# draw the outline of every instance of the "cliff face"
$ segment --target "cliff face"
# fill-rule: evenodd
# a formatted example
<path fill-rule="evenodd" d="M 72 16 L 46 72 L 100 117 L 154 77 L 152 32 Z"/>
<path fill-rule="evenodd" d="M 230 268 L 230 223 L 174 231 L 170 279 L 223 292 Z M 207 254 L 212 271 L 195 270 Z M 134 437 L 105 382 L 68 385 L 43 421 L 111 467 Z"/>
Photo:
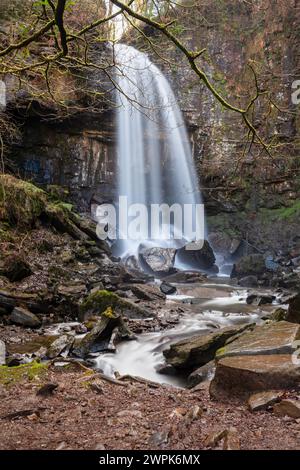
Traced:
<path fill-rule="evenodd" d="M 193 2 L 193 8 L 177 9 L 178 22 L 174 26 L 174 31 L 190 50 L 207 49 L 199 63 L 210 77 L 216 89 L 233 104 L 244 107 L 255 92 L 255 77 L 247 64 L 251 64 L 256 73 L 260 89 L 268 94 L 271 100 L 266 100 L 264 95 L 257 102 L 253 119 L 263 137 L 269 139 L 274 136 L 279 145 L 271 156 L 256 145 L 244 147 L 246 130 L 237 114 L 226 110 L 215 100 L 191 69 L 183 55 L 148 27 L 145 31 L 168 62 L 163 61 L 131 31 L 125 40 L 140 48 L 146 49 L 154 60 L 165 72 L 171 82 L 185 116 L 190 134 L 194 157 L 204 193 L 210 231 L 226 230 L 229 234 L 249 239 L 264 248 L 284 242 L 290 243 L 298 226 L 298 206 L 300 186 L 299 167 L 299 118 L 296 113 L 297 109 L 291 102 L 292 82 L 300 76 L 300 59 L 297 47 L 300 39 L 298 0 L 260 0 L 249 2 L 234 0 L 204 2 L 199 0 Z M 45 122 L 37 117 L 30 117 L 24 125 L 22 145 L 14 149 L 13 157 L 25 175 L 41 183 L 60 184 L 71 188 L 74 200 L 83 208 L 87 208 L 92 198 L 100 201 L 112 199 L 116 180 L 116 156 L 113 113 L 107 112 L 93 118 L 84 115 L 55 124 Z M 282 207 L 291 207 L 290 211 L 281 210 Z"/>

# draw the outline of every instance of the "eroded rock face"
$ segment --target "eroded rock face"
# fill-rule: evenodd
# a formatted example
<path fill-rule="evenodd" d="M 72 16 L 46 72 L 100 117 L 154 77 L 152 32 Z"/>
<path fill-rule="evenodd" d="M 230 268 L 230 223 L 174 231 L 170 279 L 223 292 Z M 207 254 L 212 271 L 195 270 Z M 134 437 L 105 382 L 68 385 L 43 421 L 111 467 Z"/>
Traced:
<path fill-rule="evenodd" d="M 194 368 L 202 366 L 214 359 L 216 351 L 223 346 L 229 338 L 245 332 L 252 325 L 244 325 L 240 327 L 227 327 L 215 332 L 204 335 L 195 336 L 178 342 L 174 344 L 167 350 L 163 353 L 167 362 L 176 368 L 190 370 Z"/>
<path fill-rule="evenodd" d="M 28 310 L 24 308 L 20 307 L 15 307 L 12 312 L 10 316 L 10 321 L 15 324 L 27 327 L 35 328 L 40 326 L 41 322 L 37 316 Z"/>

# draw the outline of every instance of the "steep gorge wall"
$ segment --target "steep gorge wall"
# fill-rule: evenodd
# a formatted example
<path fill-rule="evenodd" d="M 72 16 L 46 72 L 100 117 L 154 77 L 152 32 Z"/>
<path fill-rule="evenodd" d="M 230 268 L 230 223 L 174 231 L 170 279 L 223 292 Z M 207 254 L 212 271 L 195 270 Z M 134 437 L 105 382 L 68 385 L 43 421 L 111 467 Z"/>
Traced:
<path fill-rule="evenodd" d="M 146 49 L 153 59 L 165 72 L 172 84 L 186 118 L 191 138 L 193 153 L 205 198 L 210 231 L 225 231 L 231 236 L 246 238 L 259 247 L 265 249 L 272 245 L 279 249 L 285 242 L 289 244 L 299 228 L 298 206 L 300 185 L 299 168 L 299 119 L 295 113 L 297 109 L 291 102 L 291 87 L 293 80 L 300 78 L 300 60 L 297 48 L 300 41 L 298 0 L 272 0 L 249 2 L 237 0 L 214 0 L 210 2 L 198 0 L 193 2 L 193 9 L 177 9 L 178 21 L 174 26 L 174 31 L 190 50 L 208 49 L 201 60 L 201 65 L 208 74 L 217 90 L 233 104 L 245 105 L 254 92 L 254 78 L 247 64 L 251 63 L 256 71 L 261 89 L 269 91 L 273 101 L 290 112 L 281 114 L 274 106 L 268 106 L 259 100 L 254 121 L 264 136 L 277 136 L 280 145 L 272 158 L 255 146 L 242 156 L 246 130 L 242 125 L 240 116 L 224 109 L 198 79 L 181 53 L 167 43 L 150 28 L 144 29 L 168 63 L 162 60 L 131 31 L 124 40 L 141 49 Z M 13 150 L 13 158 L 23 174 L 43 184 L 59 184 L 69 188 L 74 201 L 83 209 L 87 209 L 92 199 L 102 202 L 112 200 L 116 181 L 116 154 L 113 110 L 91 118 L 82 114 L 77 118 L 49 124 L 36 116 L 28 118 L 23 129 L 23 142 Z"/>

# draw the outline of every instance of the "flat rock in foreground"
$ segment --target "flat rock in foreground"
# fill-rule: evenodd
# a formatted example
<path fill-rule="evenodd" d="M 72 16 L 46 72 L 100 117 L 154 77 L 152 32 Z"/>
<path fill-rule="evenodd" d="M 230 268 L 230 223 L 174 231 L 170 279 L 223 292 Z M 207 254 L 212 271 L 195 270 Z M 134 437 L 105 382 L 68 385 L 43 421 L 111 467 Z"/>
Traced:
<path fill-rule="evenodd" d="M 227 345 L 218 351 L 216 357 L 218 359 L 230 356 L 242 356 L 247 355 L 251 356 L 258 355 L 285 354 L 291 354 L 298 348 L 296 341 L 300 339 L 300 325 L 293 324 L 285 321 L 281 321 L 279 322 L 257 326 L 256 326 L 254 330 L 246 333 L 233 342 Z"/>
<path fill-rule="evenodd" d="M 224 357 L 218 361 L 215 376 L 210 387 L 210 393 L 213 398 L 219 399 L 226 396 L 238 395 L 255 391 L 289 389 L 297 386 L 300 382 L 300 364 L 293 360 L 293 356 L 289 354 L 269 354 L 265 355 L 246 355 Z"/>

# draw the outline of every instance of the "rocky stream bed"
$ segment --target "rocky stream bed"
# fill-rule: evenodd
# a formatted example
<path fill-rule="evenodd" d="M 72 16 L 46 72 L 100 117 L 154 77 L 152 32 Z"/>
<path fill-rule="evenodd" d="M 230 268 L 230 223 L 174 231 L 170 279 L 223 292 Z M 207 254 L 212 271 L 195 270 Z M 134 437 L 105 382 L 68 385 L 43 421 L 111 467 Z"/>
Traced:
<path fill-rule="evenodd" d="M 111 255 L 110 247 L 97 239 L 95 223 L 88 216 L 75 214 L 70 207 L 29 184 L 8 177 L 3 181 L 14 196 L 6 199 L 1 224 L 0 293 L 0 449 L 199 449 L 206 448 L 243 449 L 299 449 L 300 423 L 300 366 L 298 354 L 300 335 L 299 271 L 295 246 L 292 254 L 274 258 L 257 254 L 243 256 L 234 264 L 232 277 L 216 277 L 215 258 L 207 241 L 202 252 L 193 254 L 193 261 L 201 270 L 180 271 L 171 263 L 167 269 L 165 260 L 175 256 L 164 249 L 143 253 L 143 261 L 149 268 L 141 270 L 132 260 L 125 265 Z M 19 219 L 19 229 L 10 223 Z M 207 274 L 201 273 L 204 262 Z"/>

